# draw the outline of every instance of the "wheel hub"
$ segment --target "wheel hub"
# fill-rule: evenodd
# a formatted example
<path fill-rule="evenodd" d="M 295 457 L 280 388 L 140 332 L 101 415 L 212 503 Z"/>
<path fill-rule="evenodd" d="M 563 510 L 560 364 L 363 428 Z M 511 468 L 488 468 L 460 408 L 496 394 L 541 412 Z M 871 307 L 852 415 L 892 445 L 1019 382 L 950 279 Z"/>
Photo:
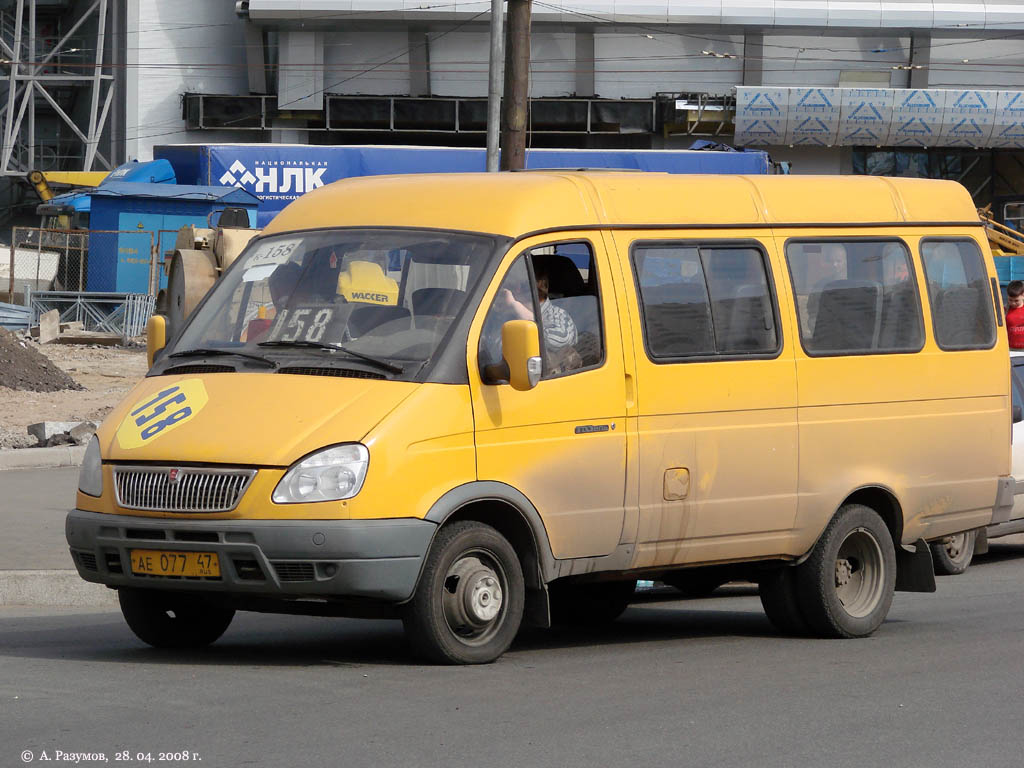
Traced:
<path fill-rule="evenodd" d="M 502 593 L 497 581 L 489 571 L 482 571 L 475 574 L 471 587 L 466 590 L 466 606 L 467 614 L 478 622 L 485 623 L 494 619 L 500 609 L 502 601 Z"/>
<path fill-rule="evenodd" d="M 495 570 L 484 563 L 476 556 L 468 555 L 456 561 L 447 572 L 443 597 L 444 611 L 449 625 L 456 633 L 466 636 L 474 636 L 488 629 L 499 616 L 504 600 L 501 582 Z"/>
<path fill-rule="evenodd" d="M 837 587 L 845 587 L 849 582 L 853 573 L 853 569 L 849 559 L 842 558 L 837 560 L 836 565 L 835 582 Z"/>
<path fill-rule="evenodd" d="M 958 535 L 952 535 L 945 538 L 944 543 L 948 556 L 953 560 L 959 559 L 963 551 L 966 535 L 960 534 Z"/>
<path fill-rule="evenodd" d="M 837 553 L 835 568 L 835 580 L 836 594 L 844 610 L 852 617 L 863 617 L 869 615 L 876 607 L 883 596 L 884 576 L 884 565 L 882 552 L 878 541 L 870 530 L 860 527 L 849 532 L 841 544 Z"/>

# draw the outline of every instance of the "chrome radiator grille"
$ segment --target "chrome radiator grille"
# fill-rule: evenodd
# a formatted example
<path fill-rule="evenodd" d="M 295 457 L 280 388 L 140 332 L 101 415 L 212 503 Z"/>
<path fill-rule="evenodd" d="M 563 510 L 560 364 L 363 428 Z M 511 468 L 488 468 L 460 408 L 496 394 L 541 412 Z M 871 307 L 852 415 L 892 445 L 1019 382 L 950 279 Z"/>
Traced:
<path fill-rule="evenodd" d="M 237 505 L 256 473 L 255 469 L 225 469 L 119 466 L 114 468 L 115 490 L 118 504 L 122 507 L 141 510 L 188 513 L 211 513 L 232 511 Z"/>

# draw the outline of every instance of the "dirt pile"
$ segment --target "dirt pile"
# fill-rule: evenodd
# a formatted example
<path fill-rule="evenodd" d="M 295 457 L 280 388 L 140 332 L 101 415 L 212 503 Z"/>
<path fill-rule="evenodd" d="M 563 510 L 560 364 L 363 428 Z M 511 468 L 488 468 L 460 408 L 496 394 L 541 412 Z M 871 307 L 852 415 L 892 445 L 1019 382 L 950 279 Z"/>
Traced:
<path fill-rule="evenodd" d="M 35 392 L 27 390 L 16 390 L 0 386 L 0 449 L 35 447 L 38 439 L 27 432 L 27 426 L 38 422 L 53 421 L 100 423 L 113 406 L 117 404 L 147 372 L 145 348 L 139 347 L 104 347 L 55 344 L 40 345 L 28 340 L 26 346 L 43 355 L 53 365 L 74 378 L 83 388 L 78 391 Z M 22 339 L 15 336 L 15 343 L 19 343 Z"/>
<path fill-rule="evenodd" d="M 0 327 L 0 386 L 15 390 L 38 392 L 52 392 L 84 389 L 74 379 L 55 365 L 46 357 L 34 348 L 35 345 L 5 330 Z"/>

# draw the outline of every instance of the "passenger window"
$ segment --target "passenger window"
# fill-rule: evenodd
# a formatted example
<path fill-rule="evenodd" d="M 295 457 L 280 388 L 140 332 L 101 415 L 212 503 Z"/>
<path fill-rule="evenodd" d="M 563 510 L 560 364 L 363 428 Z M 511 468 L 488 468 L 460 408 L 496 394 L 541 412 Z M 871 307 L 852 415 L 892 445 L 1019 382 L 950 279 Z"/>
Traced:
<path fill-rule="evenodd" d="M 485 320 L 480 342 L 479 359 L 481 366 L 499 363 L 501 359 L 501 326 L 510 319 L 536 320 L 539 307 L 543 379 L 551 378 L 600 365 L 605 357 L 599 305 L 599 288 L 593 253 L 588 243 L 560 243 L 532 249 L 523 254 L 508 271 Z M 530 281 L 529 267 L 535 280 Z"/>
<path fill-rule="evenodd" d="M 1022 366 L 1013 365 L 1011 368 L 1011 393 L 1012 403 L 1013 407 L 1020 406 L 1024 407 L 1024 396 L 1022 396 L 1022 383 L 1019 370 Z"/>
<path fill-rule="evenodd" d="M 785 248 L 796 303 L 802 345 L 809 355 L 837 355 L 918 352 L 923 346 L 924 336 L 922 314 L 908 249 L 902 241 L 856 240 L 820 241 L 790 241 Z"/>
<path fill-rule="evenodd" d="M 996 332 L 988 277 L 980 250 L 975 242 L 970 240 L 948 240 L 928 239 L 921 242 L 921 252 L 931 305 L 936 342 L 940 348 L 949 350 L 980 349 L 990 348 L 995 344 Z"/>
<path fill-rule="evenodd" d="M 713 355 L 770 354 L 778 350 L 778 337 L 763 252 L 756 247 L 657 243 L 638 245 L 633 252 L 633 264 L 640 297 L 648 353 L 653 358 L 675 358 Z"/>

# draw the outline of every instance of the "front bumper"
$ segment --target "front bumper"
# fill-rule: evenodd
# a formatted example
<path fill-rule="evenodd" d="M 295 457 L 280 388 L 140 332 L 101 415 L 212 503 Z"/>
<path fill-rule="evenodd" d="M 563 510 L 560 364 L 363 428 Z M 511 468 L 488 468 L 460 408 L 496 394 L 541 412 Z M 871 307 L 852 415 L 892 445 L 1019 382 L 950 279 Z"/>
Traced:
<path fill-rule="evenodd" d="M 411 597 L 436 524 L 418 519 L 269 521 L 263 520 L 191 520 L 158 519 L 88 512 L 75 509 L 66 518 L 66 536 L 76 568 L 83 579 L 112 586 L 195 591 L 277 598 L 321 597 L 366 598 L 399 603 Z M 151 576 L 131 574 L 130 549 L 213 552 L 219 556 L 221 576 L 216 578 Z"/>

